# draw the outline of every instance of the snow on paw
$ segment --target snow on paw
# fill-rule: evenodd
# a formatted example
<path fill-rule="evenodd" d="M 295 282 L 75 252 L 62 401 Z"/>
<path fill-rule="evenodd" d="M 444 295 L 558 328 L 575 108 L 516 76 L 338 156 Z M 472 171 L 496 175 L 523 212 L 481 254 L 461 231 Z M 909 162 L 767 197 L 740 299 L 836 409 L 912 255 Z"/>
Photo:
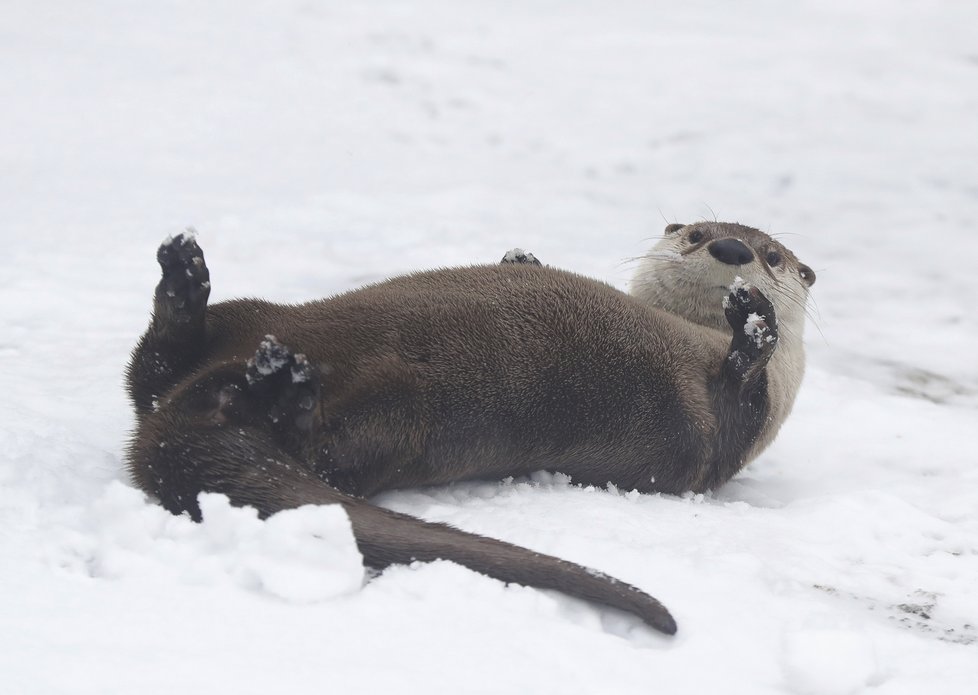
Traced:
<path fill-rule="evenodd" d="M 753 338 L 760 335 L 762 341 L 772 343 L 777 341 L 777 324 L 774 306 L 766 296 L 757 288 L 737 277 L 729 288 L 730 292 L 723 300 L 723 306 L 727 320 L 735 334 L 742 332 Z"/>
<path fill-rule="evenodd" d="M 500 264 L 527 265 L 542 266 L 541 262 L 532 254 L 520 248 L 515 248 L 508 251 L 501 260 Z"/>
<path fill-rule="evenodd" d="M 249 384 L 253 386 L 265 381 L 271 376 L 279 373 L 294 360 L 289 348 L 279 342 L 274 335 L 266 335 L 264 340 L 260 344 L 253 358 L 248 360 L 246 370 L 246 377 Z"/>
<path fill-rule="evenodd" d="M 295 355 L 290 370 L 291 382 L 288 388 L 288 394 L 283 394 L 287 408 L 288 414 L 296 431 L 300 433 L 309 433 L 315 428 L 317 408 L 320 400 L 319 382 L 315 367 L 311 365 L 305 355 L 300 353 Z"/>
<path fill-rule="evenodd" d="M 312 378 L 313 374 L 313 369 L 308 360 L 304 354 L 299 353 L 294 356 L 290 371 L 292 383 L 296 384 L 309 382 Z"/>
<path fill-rule="evenodd" d="M 773 347 L 776 343 L 778 339 L 776 334 L 767 323 L 763 316 L 756 313 L 749 314 L 743 327 L 744 333 L 759 351 L 767 347 Z"/>

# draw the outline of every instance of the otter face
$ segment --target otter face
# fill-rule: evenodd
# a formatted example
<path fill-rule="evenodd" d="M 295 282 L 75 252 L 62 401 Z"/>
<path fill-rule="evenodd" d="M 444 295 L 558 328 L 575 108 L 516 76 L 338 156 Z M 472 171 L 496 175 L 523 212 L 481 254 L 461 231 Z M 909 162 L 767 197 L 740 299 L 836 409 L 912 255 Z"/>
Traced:
<path fill-rule="evenodd" d="M 779 322 L 791 324 L 800 334 L 808 290 L 815 283 L 815 273 L 782 244 L 759 230 L 738 224 L 710 222 L 698 222 L 690 225 L 672 224 L 667 226 L 663 237 L 643 259 L 633 279 L 631 291 L 638 298 L 697 323 L 722 330 L 728 330 L 721 302 L 737 276 L 758 288 L 774 303 Z"/>

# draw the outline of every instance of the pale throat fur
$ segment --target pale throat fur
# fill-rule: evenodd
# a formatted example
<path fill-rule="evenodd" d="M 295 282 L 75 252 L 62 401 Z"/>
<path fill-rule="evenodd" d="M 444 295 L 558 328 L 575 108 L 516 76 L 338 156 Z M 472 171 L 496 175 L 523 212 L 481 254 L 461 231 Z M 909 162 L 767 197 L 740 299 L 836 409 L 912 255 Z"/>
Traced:
<path fill-rule="evenodd" d="M 779 332 L 778 346 L 767 367 L 769 406 L 768 423 L 745 458 L 745 464 L 755 458 L 773 441 L 781 425 L 789 415 L 804 375 L 805 359 L 803 340 L 808 292 L 815 279 L 814 271 L 798 260 L 792 252 L 770 236 L 754 228 L 732 223 L 699 222 L 687 225 L 669 225 L 663 236 L 640 260 L 629 287 L 630 294 L 650 306 L 656 307 L 720 334 L 729 342 L 732 330 L 724 315 L 723 300 L 738 277 L 761 290 L 774 304 Z"/>

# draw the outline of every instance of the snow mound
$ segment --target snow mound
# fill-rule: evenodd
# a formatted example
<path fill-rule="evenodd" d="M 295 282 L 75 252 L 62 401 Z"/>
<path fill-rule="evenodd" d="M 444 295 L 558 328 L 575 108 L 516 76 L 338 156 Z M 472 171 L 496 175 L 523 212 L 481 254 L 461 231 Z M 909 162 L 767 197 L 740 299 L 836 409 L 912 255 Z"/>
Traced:
<path fill-rule="evenodd" d="M 784 636 L 783 669 L 791 691 L 803 695 L 848 695 L 862 691 L 865 687 L 879 683 L 878 664 L 874 644 L 868 636 L 860 632 L 839 628 L 818 628 L 793 631 Z"/>
<path fill-rule="evenodd" d="M 225 495 L 203 494 L 199 497 L 204 522 L 197 524 L 185 516 L 174 516 L 159 507 L 148 505 L 140 492 L 116 482 L 92 505 L 91 514 L 95 533 L 84 536 L 89 548 L 77 548 L 86 555 L 88 570 L 95 577 L 119 580 L 177 581 L 197 585 L 229 585 L 275 597 L 291 603 L 315 603 L 355 592 L 362 586 L 364 571 L 348 518 L 340 506 L 310 506 L 282 512 L 263 521 L 258 518 L 256 509 L 231 506 Z"/>

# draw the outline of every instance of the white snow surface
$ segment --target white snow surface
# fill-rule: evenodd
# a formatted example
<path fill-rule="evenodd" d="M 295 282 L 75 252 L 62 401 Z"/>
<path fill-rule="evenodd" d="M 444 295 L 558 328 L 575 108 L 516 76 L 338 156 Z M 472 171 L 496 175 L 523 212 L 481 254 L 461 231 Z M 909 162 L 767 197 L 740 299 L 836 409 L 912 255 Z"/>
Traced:
<path fill-rule="evenodd" d="M 5 693 L 785 693 L 973 693 L 978 679 L 978 373 L 974 259 L 978 258 L 978 3 L 962 0 L 597 2 L 223 0 L 154 2 L 7 0 L 0 7 L 0 319 L 0 556 L 0 688 Z M 664 225 L 717 216 L 776 233 L 818 276 L 810 306 L 808 372 L 793 414 L 772 448 L 714 494 L 678 497 L 578 487 L 559 474 L 387 493 L 379 503 L 586 564 L 643 588 L 670 606 L 680 626 L 673 639 L 563 595 L 503 584 L 447 562 L 396 567 L 364 582 L 347 522 L 338 510 L 305 508 L 266 521 L 207 496 L 203 524 L 171 516 L 129 487 L 122 454 L 133 421 L 121 377 L 130 350 L 148 323 L 160 239 L 194 224 L 210 267 L 214 301 L 242 295 L 301 302 L 410 270 L 491 261 L 518 244 L 543 260 L 622 286 Z"/>

